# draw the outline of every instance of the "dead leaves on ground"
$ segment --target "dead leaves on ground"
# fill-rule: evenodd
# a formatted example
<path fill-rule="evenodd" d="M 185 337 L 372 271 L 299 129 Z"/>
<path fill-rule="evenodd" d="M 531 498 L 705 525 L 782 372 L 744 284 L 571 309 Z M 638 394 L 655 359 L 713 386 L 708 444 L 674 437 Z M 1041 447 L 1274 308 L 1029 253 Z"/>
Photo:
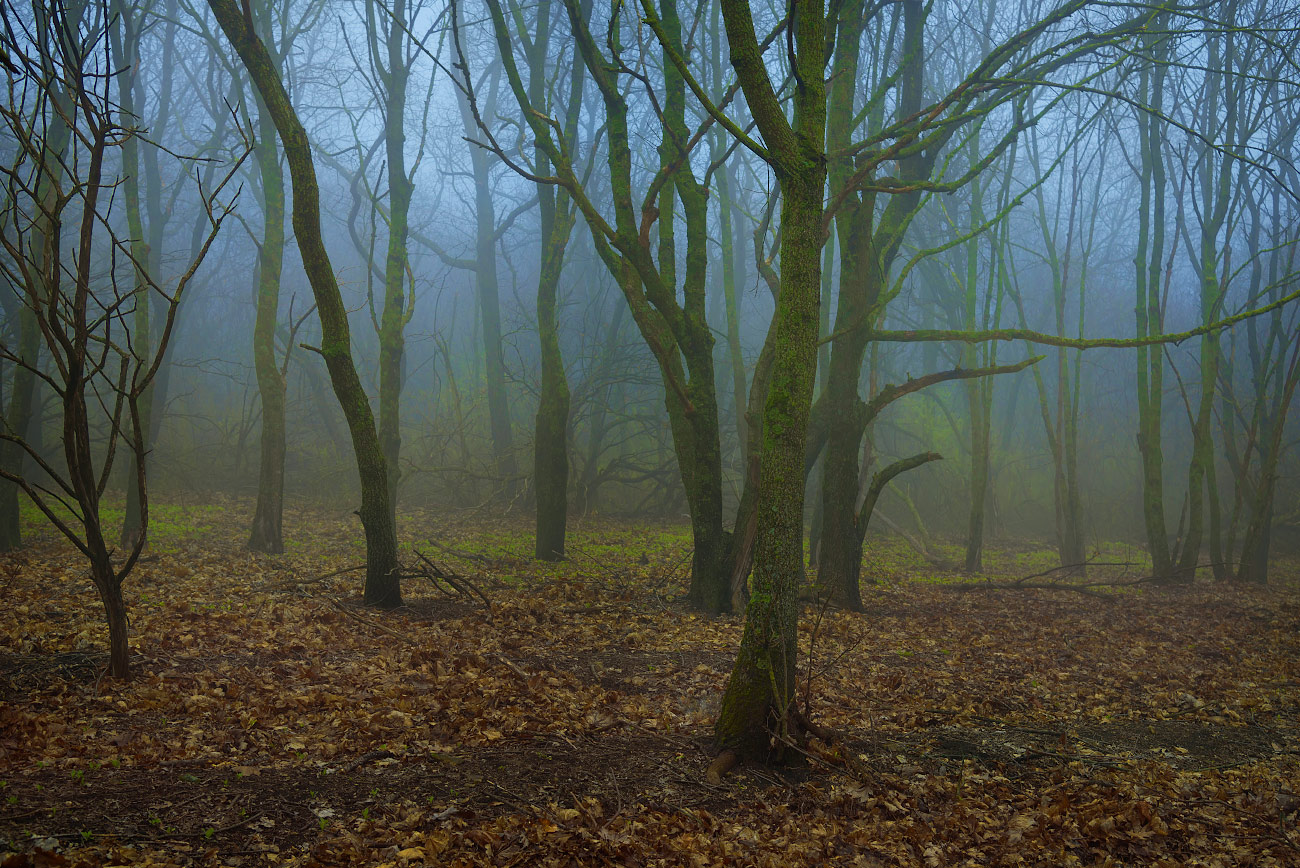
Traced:
<path fill-rule="evenodd" d="M 407 581 L 407 608 L 385 615 L 360 608 L 358 576 L 316 579 L 359 558 L 346 515 L 300 511 L 289 526 L 297 545 L 283 558 L 254 557 L 240 550 L 245 503 L 204 513 L 203 535 L 162 546 L 128 583 L 136 679 L 126 685 L 100 679 L 104 633 L 96 600 L 77 558 L 50 540 L 0 563 L 8 606 L 0 616 L 0 840 L 8 865 L 138 864 L 769 865 L 1300 864 L 1296 782 L 1300 780 L 1300 606 L 1294 589 L 1269 592 L 1217 588 L 1120 594 L 1111 606 L 1034 590 L 959 596 L 922 583 L 893 583 L 870 590 L 867 615 L 807 612 L 801 642 L 813 718 L 846 737 L 839 745 L 812 744 L 808 766 L 783 772 L 745 768 L 719 788 L 704 784 L 709 727 L 740 633 L 738 618 L 704 619 L 675 604 L 686 578 L 685 528 L 593 522 L 576 533 L 569 562 L 534 565 L 524 523 L 461 523 L 430 515 L 408 520 L 416 547 L 432 535 L 491 601 L 490 608 Z"/>

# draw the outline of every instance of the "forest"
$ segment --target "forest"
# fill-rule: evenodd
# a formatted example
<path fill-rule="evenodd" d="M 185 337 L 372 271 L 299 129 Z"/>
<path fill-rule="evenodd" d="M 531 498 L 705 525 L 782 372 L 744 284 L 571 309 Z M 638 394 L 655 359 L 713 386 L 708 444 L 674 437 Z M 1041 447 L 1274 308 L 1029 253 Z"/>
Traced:
<path fill-rule="evenodd" d="M 0 679 L 0 865 L 747 865 L 1300 865 L 1300 262 L 1300 9 L 1288 0 L 696 0 L 0 0 Z"/>

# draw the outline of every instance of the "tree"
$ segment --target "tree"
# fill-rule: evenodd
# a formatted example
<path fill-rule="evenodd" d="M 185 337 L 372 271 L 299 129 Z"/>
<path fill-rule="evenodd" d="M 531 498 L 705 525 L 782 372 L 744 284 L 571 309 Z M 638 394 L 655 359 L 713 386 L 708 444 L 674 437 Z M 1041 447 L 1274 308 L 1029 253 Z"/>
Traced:
<path fill-rule="evenodd" d="M 572 197 L 562 188 L 541 184 L 538 189 L 540 217 L 541 253 L 537 294 L 537 311 L 541 374 L 539 402 L 535 424 L 534 449 L 534 475 L 536 522 L 535 553 L 539 559 L 554 560 L 563 557 L 567 524 L 569 467 L 568 446 L 570 395 L 560 343 L 557 298 L 567 247 L 577 219 L 577 209 Z M 547 63 L 553 12 L 551 0 L 543 0 L 535 11 L 535 33 L 526 48 L 529 100 L 534 105 L 547 107 Z M 585 69 L 576 56 L 572 58 L 563 132 L 565 140 L 579 148 L 579 124 L 585 80 Z M 540 173 L 550 173 L 549 158 L 541 147 L 535 148 L 534 163 Z M 587 1 L 582 16 L 589 18 L 591 3 Z M 551 104 L 560 105 L 554 95 L 549 95 Z M 517 4 L 512 4 L 512 13 L 518 16 Z"/>
<path fill-rule="evenodd" d="M 279 314 L 280 293 L 285 245 L 285 185 L 274 121 L 254 88 L 258 114 L 258 131 L 254 154 L 260 181 L 263 226 L 258 251 L 256 275 L 257 292 L 253 344 L 254 366 L 261 406 L 260 452 L 257 497 L 248 544 L 251 550 L 276 554 L 284 552 L 283 511 L 286 446 L 286 384 L 284 374 L 277 362 L 275 337 Z M 291 45 L 291 33 L 282 29 L 282 43 L 278 47 L 274 41 L 272 3 L 259 3 L 254 20 L 277 74 L 283 75 L 284 49 Z"/>
<path fill-rule="evenodd" d="M 119 73 L 115 78 L 122 115 L 131 126 L 147 132 L 150 142 L 162 146 L 177 115 L 175 90 L 177 9 L 176 0 L 167 0 L 167 6 L 159 12 L 156 0 L 143 3 L 112 0 L 113 22 L 108 35 Z M 128 140 L 122 150 L 123 170 L 123 200 L 134 258 L 155 276 L 162 272 L 167 227 L 173 215 L 176 197 L 183 186 L 163 177 L 160 167 L 160 147 L 145 147 Z M 146 455 L 152 453 L 160 432 L 171 369 L 172 343 L 163 354 L 159 373 L 144 395 L 142 405 L 146 434 Z M 151 30 L 160 33 L 158 75 L 154 115 L 147 121 L 145 111 L 150 95 L 142 70 L 142 54 L 147 48 L 145 38 Z M 127 547 L 142 532 L 136 472 L 127 473 L 127 499 L 120 540 Z M 166 315 L 157 299 L 136 306 L 134 329 L 140 343 L 147 344 L 152 340 L 152 322 Z M 141 297 L 148 299 L 150 295 L 142 280 L 137 282 Z"/>
<path fill-rule="evenodd" d="M 410 80 L 423 40 L 411 31 L 424 11 L 422 3 L 399 0 L 386 8 L 370 2 L 361 3 L 365 26 L 364 63 L 357 58 L 379 112 L 380 130 L 377 141 L 368 148 L 357 142 L 358 165 L 350 180 L 353 219 L 363 206 L 369 206 L 371 230 L 368 243 L 357 234 L 354 220 L 348 221 L 354 243 L 365 262 L 368 305 L 379 343 L 378 362 L 378 433 L 388 472 L 389 509 L 395 513 L 400 479 L 401 428 L 400 423 L 401 395 L 405 377 L 406 329 L 414 314 L 414 277 L 410 264 L 410 211 L 415 189 L 415 173 L 424 156 L 425 131 L 420 130 L 414 163 L 407 169 L 407 103 Z M 385 197 L 372 187 L 367 177 L 369 162 L 377 152 L 383 156 L 383 179 L 377 186 L 387 190 Z M 375 244 L 381 219 L 386 229 L 386 247 L 382 269 L 375 264 Z M 373 282 L 377 278 L 382 284 L 382 306 L 376 315 Z M 360 123 L 353 117 L 354 134 Z"/>
<path fill-rule="evenodd" d="M 352 358 L 350 329 L 346 310 L 320 229 L 320 201 L 310 142 L 267 51 L 255 33 L 250 12 L 247 18 L 231 0 L 209 0 L 209 7 L 246 68 L 276 126 L 289 165 L 293 192 L 292 219 L 295 236 L 315 298 L 322 329 L 320 353 L 330 374 L 331 383 L 349 428 L 361 485 L 360 517 L 367 542 L 367 565 L 364 597 L 366 604 L 390 609 L 401 605 L 400 580 L 394 515 L 388 490 L 388 472 L 370 404 Z"/>
<path fill-rule="evenodd" d="M 715 342 L 706 317 L 707 271 L 707 189 L 694 172 L 689 158 L 706 129 L 689 130 L 686 125 L 685 78 L 667 75 L 657 171 L 634 184 L 628 96 L 620 81 L 634 76 L 621 58 L 622 9 L 614 8 L 607 30 L 607 55 L 593 36 L 588 10 L 577 0 L 565 0 L 566 17 L 577 49 L 599 95 L 605 121 L 607 182 L 613 203 L 614 221 L 605 217 L 576 162 L 574 146 L 564 138 L 564 129 L 534 105 L 515 61 L 514 33 L 499 0 L 487 1 L 507 81 L 538 147 L 550 163 L 551 175 L 516 163 L 492 137 L 488 145 L 516 171 L 536 182 L 562 186 L 573 199 L 591 231 L 598 254 L 619 285 L 634 320 L 659 366 L 677 461 L 691 518 L 694 546 L 689 600 L 706 612 L 721 612 L 730 606 L 728 541 L 723 529 L 721 452 L 712 350 Z M 674 3 L 665 3 L 660 30 L 665 70 L 674 68 L 666 57 L 681 48 L 680 24 Z M 491 137 L 473 93 L 473 83 L 467 69 L 461 84 L 481 129 Z M 676 231 L 679 205 L 686 236 L 684 262 L 679 274 Z M 633 190 L 647 190 L 637 203 Z"/>
<path fill-rule="evenodd" d="M 55 397 L 61 411 L 62 463 L 46 460 L 21 431 L 8 427 L 1 436 L 9 447 L 23 450 L 40 472 L 26 475 L 17 462 L 6 463 L 0 474 L 19 487 L 89 562 L 91 578 L 104 605 L 109 633 L 109 675 L 124 678 L 130 675 L 127 614 L 122 588 L 145 544 L 149 513 L 144 455 L 148 447 L 147 396 L 173 332 L 177 308 L 230 210 L 214 201 L 244 157 L 239 156 L 216 188 L 202 192 L 209 228 L 203 245 L 173 287 L 163 287 L 149 269 L 135 238 L 124 239 L 110 228 L 111 192 L 119 180 L 109 175 L 112 156 L 140 143 L 133 117 L 125 114 L 113 93 L 119 53 L 108 46 L 115 15 L 107 2 L 91 6 L 34 3 L 29 10 L 5 0 L 0 45 L 10 99 L 0 110 L 0 121 L 16 146 L 11 160 L 0 171 L 5 203 L 0 214 L 0 272 L 17 291 L 24 314 L 38 327 L 38 343 L 26 334 L 17 347 L 4 343 L 0 354 Z M 123 559 L 109 543 L 99 508 L 120 448 L 126 451 L 138 493 L 140 529 Z M 136 332 L 138 308 L 152 304 L 159 297 L 165 316 L 152 342 Z M 77 239 L 73 250 L 63 250 L 64 232 Z M 123 287 L 122 269 L 133 275 Z"/>
<path fill-rule="evenodd" d="M 1165 40 L 1154 34 L 1143 37 L 1143 52 L 1157 62 L 1140 66 L 1137 121 L 1138 129 L 1141 196 L 1138 208 L 1138 236 L 1135 257 L 1135 301 L 1136 337 L 1140 340 L 1163 332 L 1162 265 L 1164 254 L 1166 175 L 1162 142 L 1163 128 L 1156 116 L 1163 111 L 1166 65 L 1161 62 L 1166 51 Z M 1138 406 L 1137 441 L 1143 469 L 1142 484 L 1143 515 L 1154 575 L 1169 577 L 1172 566 L 1164 504 L 1162 429 L 1164 357 L 1159 346 L 1139 346 L 1136 355 Z"/>
<path fill-rule="evenodd" d="M 824 17 L 820 6 L 799 9 L 784 25 L 793 30 L 787 43 L 792 80 L 789 116 L 772 82 L 754 28 L 750 7 L 740 0 L 722 0 L 733 65 L 763 141 L 741 140 L 772 167 L 782 187 L 780 280 L 772 377 L 764 412 L 753 589 L 742 641 L 714 731 L 723 755 L 758 757 L 783 754 L 785 741 L 792 734 L 798 586 L 802 573 L 803 468 L 816 353 L 820 253 L 828 212 L 838 220 L 845 201 L 860 193 L 893 195 L 885 213 L 913 192 L 958 189 L 986 168 L 1036 117 L 1023 117 L 1015 104 L 1058 70 L 1088 64 L 1093 53 L 1144 30 L 1151 13 L 1141 8 L 1112 22 L 1073 21 L 1090 9 L 1085 2 L 1065 3 L 996 46 L 946 94 L 847 147 L 835 145 L 827 135 L 828 111 L 823 81 L 826 61 L 859 47 L 833 33 L 837 17 Z M 953 180 L 931 179 L 909 167 L 929 162 L 960 129 L 1004 106 L 1013 109 L 1012 123 L 984 158 Z M 925 7 L 920 2 L 904 3 L 904 56 L 917 56 Z M 853 171 L 833 189 L 829 209 L 822 197 L 827 165 L 840 153 L 854 157 Z M 917 104 L 905 92 L 920 83 L 905 72 L 889 83 L 903 89 L 899 105 Z M 847 329 L 870 329 L 874 319 L 869 307 L 860 319 L 834 325 L 837 336 Z M 881 276 L 875 260 L 866 271 Z M 745 136 L 733 123 L 727 126 L 735 135 Z"/>
<path fill-rule="evenodd" d="M 478 129 L 474 108 L 463 91 L 458 91 L 463 126 L 468 143 L 474 189 L 475 251 L 472 265 L 480 320 L 490 439 L 495 467 L 500 480 L 501 490 L 509 499 L 517 489 L 518 474 L 513 442 L 513 433 L 506 392 L 506 375 L 501 318 L 500 287 L 496 250 L 499 235 L 496 218 L 496 207 L 491 184 L 492 154 L 474 142 Z M 496 89 L 494 76 L 486 111 L 489 117 L 495 114 Z M 453 5 L 453 15 L 458 14 L 458 6 Z"/>

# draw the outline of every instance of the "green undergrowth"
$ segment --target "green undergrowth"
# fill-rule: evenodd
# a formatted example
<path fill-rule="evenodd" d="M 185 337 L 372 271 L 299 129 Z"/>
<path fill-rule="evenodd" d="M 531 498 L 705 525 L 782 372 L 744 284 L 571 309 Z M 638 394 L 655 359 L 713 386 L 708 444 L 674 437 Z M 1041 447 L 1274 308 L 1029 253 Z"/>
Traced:
<path fill-rule="evenodd" d="M 565 559 L 555 562 L 535 561 L 532 516 L 527 510 L 515 510 L 505 516 L 487 519 L 480 514 L 415 509 L 402 511 L 398 518 L 399 552 L 403 563 L 419 567 L 421 555 L 461 573 L 486 573 L 508 586 L 555 582 L 649 583 L 670 596 L 684 594 L 690 578 L 691 532 L 689 523 L 680 519 L 625 520 L 598 516 L 570 519 Z M 1026 540 L 994 540 L 985 546 L 982 572 L 974 576 L 963 571 L 964 548 L 957 540 L 929 539 L 926 558 L 902 537 L 881 534 L 866 539 L 862 574 L 864 586 L 883 588 L 909 583 L 946 585 L 985 581 L 1008 582 L 1042 575 L 1034 581 L 1084 581 L 1061 570 L 1057 552 L 1049 542 Z M 208 545 L 241 550 L 246 544 L 253 499 L 221 497 L 205 503 L 181 502 L 161 496 L 150 503 L 149 551 L 172 556 Z M 286 506 L 283 562 L 307 572 L 343 558 L 361 565 L 365 558 L 365 542 L 359 520 L 347 506 L 324 507 L 310 502 L 291 502 Z M 1130 542 L 1108 541 L 1089 548 L 1087 581 L 1135 582 L 1150 575 L 1150 560 L 1142 549 Z M 60 536 L 32 503 L 22 504 L 23 533 L 34 540 Z M 1274 558 L 1272 584 L 1290 587 L 1300 583 L 1300 560 L 1279 556 Z M 118 495 L 101 505 L 101 520 L 113 542 L 124 518 L 124 499 Z M 59 516 L 71 521 L 71 512 L 60 505 Z M 1199 579 L 1209 580 L 1208 568 Z"/>
<path fill-rule="evenodd" d="M 156 553 L 176 553 L 208 539 L 226 507 L 218 503 L 202 504 L 151 502 L 149 506 L 149 548 Z M 25 536 L 60 536 L 59 532 L 30 500 L 24 498 L 21 503 L 21 525 Z M 125 519 L 125 502 L 121 497 L 100 504 L 100 521 L 111 543 L 115 542 Z M 61 520 L 68 523 L 75 531 L 80 531 L 80 522 L 67 507 L 56 503 L 53 509 Z"/>

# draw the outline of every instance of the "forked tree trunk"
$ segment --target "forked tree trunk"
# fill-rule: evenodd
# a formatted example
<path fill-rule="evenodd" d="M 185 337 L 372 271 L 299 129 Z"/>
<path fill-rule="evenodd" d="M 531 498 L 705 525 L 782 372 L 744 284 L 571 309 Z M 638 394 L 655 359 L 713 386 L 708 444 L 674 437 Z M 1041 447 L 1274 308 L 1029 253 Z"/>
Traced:
<path fill-rule="evenodd" d="M 861 611 L 862 535 L 856 521 L 861 444 L 867 420 L 858 387 L 867 344 L 867 331 L 876 314 L 893 263 L 916 208 L 918 193 L 893 195 L 881 214 L 876 214 L 875 196 L 848 191 L 835 222 L 841 254 L 840 287 L 834 330 L 842 332 L 832 346 L 826 384 L 828 427 L 823 467 L 821 543 L 818 550 L 819 580 L 837 602 L 853 611 Z M 836 53 L 830 93 L 827 140 L 831 148 L 847 144 L 854 124 L 857 63 L 855 51 Z M 904 20 L 899 118 L 904 120 L 919 110 L 921 95 L 922 32 L 925 14 L 921 3 L 903 3 Z M 840 39 L 856 48 L 862 32 L 863 3 L 855 2 L 844 10 Z M 900 163 L 903 180 L 914 181 L 928 174 L 933 157 L 911 156 Z M 856 168 L 841 159 L 829 167 L 833 190 L 851 183 Z"/>
<path fill-rule="evenodd" d="M 785 745 L 773 739 L 787 732 L 786 725 L 793 711 L 797 646 L 798 592 L 804 575 L 803 532 L 806 444 L 816 365 L 826 163 L 825 14 L 820 4 L 800 8 L 800 14 L 791 21 L 794 69 L 799 85 L 793 89 L 793 126 L 775 96 L 757 40 L 749 4 L 743 0 L 721 0 L 732 63 L 761 135 L 774 149 L 769 159 L 781 188 L 780 284 L 772 326 L 773 349 L 771 375 L 762 416 L 762 445 L 759 455 L 755 553 L 752 586 L 741 644 L 713 729 L 718 749 L 757 759 L 785 755 Z"/>
<path fill-rule="evenodd" d="M 794 703 L 798 592 L 803 570 L 804 451 L 816 364 L 820 264 L 823 173 L 811 168 L 804 173 L 782 176 L 781 289 L 773 326 L 776 330 L 772 376 L 763 416 L 763 445 L 759 460 L 758 518 L 752 586 L 741 644 L 714 727 L 717 747 L 757 759 L 783 753 L 783 744 L 772 745 L 772 732 L 782 732 Z M 824 112 L 824 93 L 819 107 Z"/>

